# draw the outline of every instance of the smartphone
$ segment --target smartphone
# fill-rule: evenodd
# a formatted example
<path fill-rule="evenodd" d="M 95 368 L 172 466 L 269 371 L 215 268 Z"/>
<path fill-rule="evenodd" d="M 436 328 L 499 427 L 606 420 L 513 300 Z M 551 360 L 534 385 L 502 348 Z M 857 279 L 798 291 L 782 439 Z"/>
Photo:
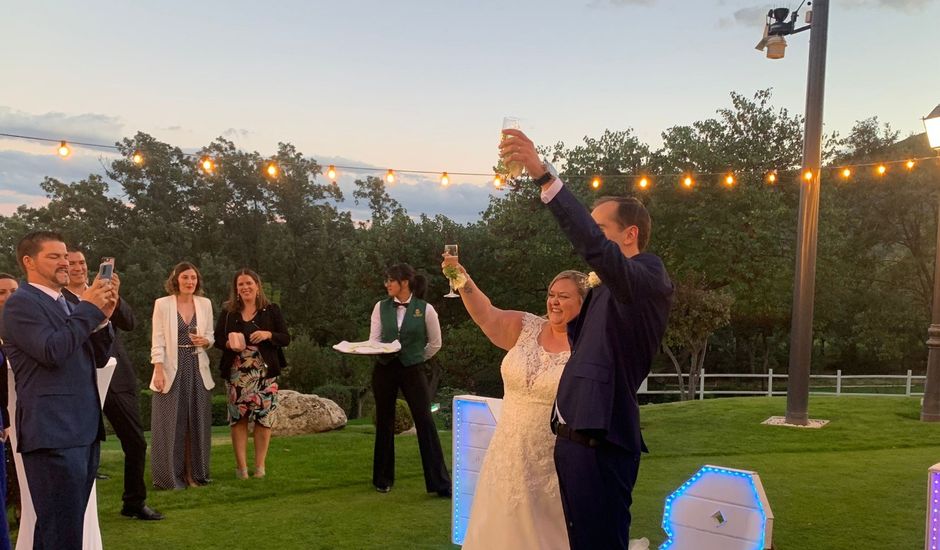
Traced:
<path fill-rule="evenodd" d="M 113 272 L 114 266 L 114 257 L 103 257 L 101 263 L 99 267 L 98 278 L 105 280 L 111 280 Z"/>

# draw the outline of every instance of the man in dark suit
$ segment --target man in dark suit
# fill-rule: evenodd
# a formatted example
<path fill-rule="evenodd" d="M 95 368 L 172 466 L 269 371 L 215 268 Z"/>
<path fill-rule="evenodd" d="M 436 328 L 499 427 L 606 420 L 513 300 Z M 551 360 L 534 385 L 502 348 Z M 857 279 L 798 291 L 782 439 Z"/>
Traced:
<path fill-rule="evenodd" d="M 14 373 L 17 395 L 16 419 L 17 449 L 21 454 L 37 518 L 33 547 L 47 550 L 82 549 L 83 520 L 99 459 L 99 442 L 105 438 L 95 370 L 108 362 L 113 335 L 108 320 L 117 303 L 117 295 L 109 281 L 97 279 L 74 308 L 66 302 L 61 291 L 68 281 L 67 247 L 58 233 L 44 231 L 27 234 L 17 245 L 17 259 L 28 280 L 7 300 L 3 313 L 4 348 Z"/>
<path fill-rule="evenodd" d="M 6 469 L 6 449 L 9 432 L 10 422 L 8 404 L 8 376 L 5 356 L 3 350 L 3 340 L 0 336 L 0 414 L 2 414 L 2 430 L 0 430 L 0 514 L 0 549 L 11 547 L 8 525 L 6 520 L 8 476 Z M 0 273 L 0 335 L 3 334 L 2 313 L 6 300 L 18 289 L 18 283 L 12 275 L 5 273 Z M 18 493 L 18 488 L 14 484 L 15 493 Z M 15 479 L 15 473 L 11 476 Z"/>
<path fill-rule="evenodd" d="M 144 477 L 147 445 L 139 412 L 139 396 L 137 375 L 118 331 L 116 329 L 111 354 L 116 359 L 117 365 L 107 391 L 103 410 L 121 444 L 125 457 L 123 503 L 121 515 L 146 520 L 162 520 L 164 516 L 146 505 L 146 488 Z M 76 247 L 68 246 L 69 283 L 63 294 L 70 303 L 78 304 L 88 288 L 88 274 L 87 263 L 84 253 Z M 134 313 L 126 300 L 119 298 L 117 307 L 110 319 L 113 327 L 122 331 L 132 331 L 136 323 Z M 120 277 L 114 273 L 112 281 L 115 291 L 119 293 Z"/>
<path fill-rule="evenodd" d="M 563 184 L 549 164 L 541 160 L 532 142 L 519 130 L 503 130 L 508 137 L 500 145 L 503 161 L 521 162 L 541 190 L 541 197 L 578 253 L 591 267 L 600 281 L 586 296 L 579 315 L 567 328 L 572 352 L 560 380 L 551 424 L 557 437 L 554 455 L 571 549 L 626 549 L 629 543 L 630 509 L 641 453 L 647 451 L 640 432 L 637 390 L 648 374 L 665 332 L 674 288 L 659 257 L 643 252 L 649 239 L 651 223 L 644 205 L 634 198 L 608 197 L 598 200 L 590 214 Z"/>

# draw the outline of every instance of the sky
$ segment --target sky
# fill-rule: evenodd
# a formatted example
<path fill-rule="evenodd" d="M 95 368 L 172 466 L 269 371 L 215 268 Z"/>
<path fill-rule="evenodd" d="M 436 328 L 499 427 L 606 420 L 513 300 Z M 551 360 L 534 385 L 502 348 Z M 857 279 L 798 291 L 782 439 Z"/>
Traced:
<path fill-rule="evenodd" d="M 641 140 L 657 148 L 663 130 L 712 117 L 717 109 L 728 107 L 732 90 L 750 96 L 759 89 L 773 88 L 773 104 L 799 114 L 804 112 L 809 31 L 789 37 L 785 59 L 771 61 L 755 49 L 769 7 L 798 7 L 799 1 L 694 0 L 449 0 L 243 1 L 67 2 L 49 0 L 8 5 L 0 30 L 0 132 L 108 144 L 142 131 L 185 150 L 196 150 L 222 135 L 244 149 L 273 155 L 279 142 L 289 142 L 318 162 L 393 169 L 484 173 L 492 170 L 503 116 L 516 116 L 535 143 L 574 145 L 603 131 L 632 129 Z M 940 0 L 831 0 L 824 114 L 825 131 L 847 133 L 855 122 L 875 115 L 905 136 L 924 131 L 920 120 L 940 102 Z M 10 214 L 20 204 L 42 205 L 45 197 L 37 184 L 47 175 L 71 182 L 98 172 L 114 157 L 100 151 L 79 148 L 65 161 L 54 154 L 55 145 L 0 138 L 0 214 Z M 388 190 L 412 215 L 442 213 L 462 223 L 477 220 L 494 192 L 487 177 L 455 177 L 443 190 L 435 177 L 406 176 Z M 354 217 L 365 217 L 351 202 L 352 180 L 365 174 L 344 173 L 340 180 Z"/>

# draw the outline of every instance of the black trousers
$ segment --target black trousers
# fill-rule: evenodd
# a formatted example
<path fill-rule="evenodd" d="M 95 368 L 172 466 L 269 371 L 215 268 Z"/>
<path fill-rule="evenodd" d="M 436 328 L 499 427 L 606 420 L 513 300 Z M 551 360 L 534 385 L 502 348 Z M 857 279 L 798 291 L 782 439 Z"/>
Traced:
<path fill-rule="evenodd" d="M 436 426 L 430 411 L 429 389 L 423 363 L 406 367 L 396 359 L 387 365 L 375 364 L 372 377 L 372 386 L 376 408 L 376 434 L 374 451 L 373 484 L 378 487 L 391 487 L 394 482 L 394 431 L 396 399 L 400 389 L 410 409 L 415 423 L 427 492 L 451 490 L 451 479 L 446 467 Z"/>
<path fill-rule="evenodd" d="M 147 444 L 144 436 L 142 423 L 140 417 L 138 391 L 119 391 L 118 392 L 108 391 L 104 405 L 103 412 L 114 429 L 116 435 L 120 441 L 125 456 L 124 467 L 124 490 L 122 498 L 125 508 L 132 509 L 138 509 L 144 505 L 146 498 L 146 486 L 144 480 Z"/>
<path fill-rule="evenodd" d="M 99 460 L 99 444 L 96 440 L 92 445 L 59 449 L 40 449 L 22 454 L 23 465 L 37 518 L 34 535 L 34 550 L 82 550 L 84 518 Z"/>
<path fill-rule="evenodd" d="M 566 519 L 570 548 L 574 550 L 617 549 L 627 550 L 629 543 L 629 533 L 631 521 L 630 507 L 632 503 L 632 491 L 637 478 L 640 459 L 640 455 L 610 444 L 603 444 L 597 447 L 589 447 L 568 439 L 556 439 L 554 454 L 564 514 Z"/>

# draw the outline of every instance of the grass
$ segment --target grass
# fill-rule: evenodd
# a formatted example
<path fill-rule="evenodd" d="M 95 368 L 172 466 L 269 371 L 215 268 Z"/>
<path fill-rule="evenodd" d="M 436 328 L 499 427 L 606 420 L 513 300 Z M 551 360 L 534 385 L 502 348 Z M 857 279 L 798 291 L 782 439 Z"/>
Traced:
<path fill-rule="evenodd" d="M 705 463 L 758 471 L 775 515 L 774 544 L 779 549 L 919 548 L 923 545 L 927 468 L 940 460 L 940 425 L 920 423 L 918 398 L 811 397 L 810 417 L 831 420 L 830 425 L 818 431 L 760 425 L 768 416 L 784 414 L 785 398 L 751 397 L 643 406 L 643 431 L 652 453 L 643 457 L 633 505 L 633 537 L 647 536 L 656 547 L 663 539 L 660 525 L 664 498 Z M 354 423 L 342 431 L 272 440 L 266 480 L 235 481 L 227 429 L 216 429 L 212 460 L 213 482 L 209 487 L 171 492 L 151 491 L 148 502 L 168 517 L 162 522 L 133 521 L 119 516 L 123 456 L 113 438 L 102 447 L 102 469 L 113 477 L 98 484 L 99 517 L 105 546 L 108 550 L 155 548 L 326 548 L 333 549 L 402 548 L 449 549 L 450 501 L 425 494 L 416 440 L 412 435 L 396 438 L 398 479 L 391 494 L 377 494 L 370 485 L 373 430 L 370 424 Z M 446 456 L 450 454 L 450 433 L 441 432 Z"/>

